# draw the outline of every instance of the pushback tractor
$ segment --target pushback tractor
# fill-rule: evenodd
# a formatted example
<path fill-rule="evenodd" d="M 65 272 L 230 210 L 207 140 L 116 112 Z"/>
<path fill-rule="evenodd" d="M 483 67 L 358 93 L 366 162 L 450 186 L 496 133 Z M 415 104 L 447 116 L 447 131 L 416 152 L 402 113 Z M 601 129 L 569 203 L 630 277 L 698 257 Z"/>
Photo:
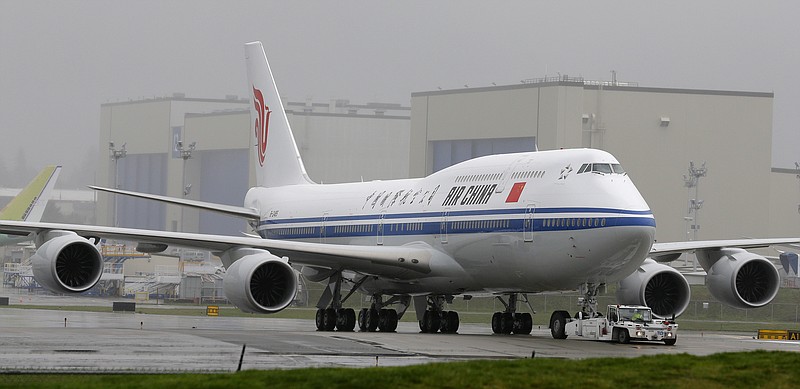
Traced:
<path fill-rule="evenodd" d="M 551 335 L 556 339 L 565 339 L 571 335 L 578 336 L 589 339 L 607 341 L 614 341 L 625 344 L 634 341 L 652 341 L 663 342 L 667 345 L 674 345 L 677 340 L 677 332 L 678 326 L 673 319 L 662 319 L 654 317 L 650 308 L 636 305 L 609 305 L 605 317 L 599 313 L 594 317 L 585 317 L 583 311 L 577 314 L 572 319 L 566 311 L 557 311 L 553 313 L 550 323 Z"/>

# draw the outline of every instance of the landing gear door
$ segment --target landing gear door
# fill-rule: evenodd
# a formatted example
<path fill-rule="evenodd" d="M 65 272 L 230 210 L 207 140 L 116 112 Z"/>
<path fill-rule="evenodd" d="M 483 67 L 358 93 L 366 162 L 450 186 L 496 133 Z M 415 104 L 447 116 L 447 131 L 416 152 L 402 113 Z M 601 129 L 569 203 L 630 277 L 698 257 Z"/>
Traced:
<path fill-rule="evenodd" d="M 525 214 L 523 220 L 523 238 L 524 242 L 534 242 L 534 223 L 535 205 L 529 203 L 526 208 Z"/>

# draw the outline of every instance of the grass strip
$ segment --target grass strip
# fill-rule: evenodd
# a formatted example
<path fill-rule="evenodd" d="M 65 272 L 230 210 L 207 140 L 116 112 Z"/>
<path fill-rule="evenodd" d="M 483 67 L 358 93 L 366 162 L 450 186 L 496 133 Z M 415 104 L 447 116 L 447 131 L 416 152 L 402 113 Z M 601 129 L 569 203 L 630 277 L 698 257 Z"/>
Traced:
<path fill-rule="evenodd" d="M 602 358 L 579 360 L 544 359 L 496 360 L 438 363 L 400 367 L 351 368 L 317 368 L 286 370 L 248 371 L 227 374 L 89 375 L 8 374 L 0 376 L 0 388 L 150 388 L 154 387 L 187 388 L 251 388 L 260 387 L 295 388 L 541 388 L 590 387 L 594 389 L 630 387 L 671 388 L 751 388 L 755 387 L 784 388 L 795 388 L 800 377 L 800 353 L 755 351 L 751 352 L 714 354 L 709 356 L 673 355 L 646 356 L 635 358 Z"/>

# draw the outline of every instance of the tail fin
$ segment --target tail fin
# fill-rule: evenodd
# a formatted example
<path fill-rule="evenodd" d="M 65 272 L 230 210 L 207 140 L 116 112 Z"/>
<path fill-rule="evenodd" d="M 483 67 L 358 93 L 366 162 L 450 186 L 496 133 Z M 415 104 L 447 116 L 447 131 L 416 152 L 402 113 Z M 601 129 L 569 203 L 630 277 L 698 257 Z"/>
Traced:
<path fill-rule="evenodd" d="M 61 170 L 61 166 L 47 166 L 15 197 L 0 212 L 0 219 L 6 220 L 23 221 L 31 221 L 36 222 L 40 221 L 53 188 L 57 180 Z"/>
<path fill-rule="evenodd" d="M 245 53 L 249 86 L 252 96 L 252 104 L 250 108 L 251 122 L 251 127 L 254 131 L 255 139 L 256 180 L 258 186 L 269 187 L 312 183 L 305 170 L 281 101 L 261 42 L 252 42 L 245 45 Z"/>

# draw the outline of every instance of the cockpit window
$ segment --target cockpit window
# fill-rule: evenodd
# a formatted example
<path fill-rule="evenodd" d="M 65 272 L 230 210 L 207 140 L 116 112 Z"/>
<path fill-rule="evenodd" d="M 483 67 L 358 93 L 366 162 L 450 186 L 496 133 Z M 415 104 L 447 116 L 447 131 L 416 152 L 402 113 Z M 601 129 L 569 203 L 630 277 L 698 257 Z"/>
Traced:
<path fill-rule="evenodd" d="M 620 164 L 596 163 L 584 163 L 580 168 L 577 174 L 592 172 L 602 174 L 626 174 L 624 170 Z"/>
<path fill-rule="evenodd" d="M 596 163 L 594 164 L 593 165 L 592 172 L 597 172 L 601 173 L 608 174 L 612 173 L 612 170 L 610 164 Z"/>

